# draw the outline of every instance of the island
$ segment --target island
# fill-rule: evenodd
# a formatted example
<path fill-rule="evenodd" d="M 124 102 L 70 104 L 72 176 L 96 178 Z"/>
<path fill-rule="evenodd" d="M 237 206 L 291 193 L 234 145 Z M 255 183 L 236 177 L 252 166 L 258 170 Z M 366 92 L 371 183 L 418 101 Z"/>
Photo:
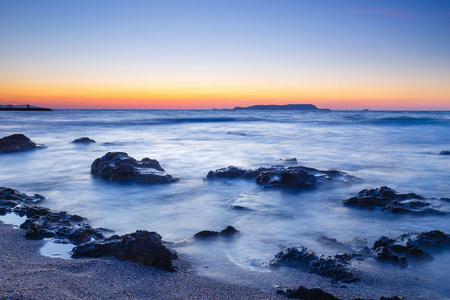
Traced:
<path fill-rule="evenodd" d="M 48 108 L 44 108 L 30 105 L 26 104 L 27 105 L 0 105 L 0 111 L 52 111 L 52 109 Z"/>
<path fill-rule="evenodd" d="M 321 109 L 312 104 L 288 104 L 286 105 L 255 105 L 247 107 L 236 107 L 232 110 L 301 110 L 316 111 L 320 110 L 321 111 L 330 111 L 330 109 Z"/>

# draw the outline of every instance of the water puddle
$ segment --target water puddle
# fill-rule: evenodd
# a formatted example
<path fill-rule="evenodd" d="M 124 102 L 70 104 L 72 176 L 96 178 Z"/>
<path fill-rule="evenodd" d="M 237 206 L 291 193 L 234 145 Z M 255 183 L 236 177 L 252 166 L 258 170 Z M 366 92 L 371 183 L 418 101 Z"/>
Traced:
<path fill-rule="evenodd" d="M 0 217 L 0 221 L 4 223 L 5 224 L 13 225 L 14 228 L 19 228 L 20 225 L 25 222 L 26 218 L 27 220 L 26 216 L 22 216 L 22 217 L 15 213 L 8 213 L 4 215 L 1 215 Z"/>
<path fill-rule="evenodd" d="M 68 243 L 59 243 L 55 242 L 55 240 L 50 238 L 46 238 L 45 240 L 44 238 L 45 243 L 43 247 L 40 249 L 40 254 L 46 256 L 54 258 L 69 259 L 71 258 L 72 250 L 75 246 L 74 244 Z"/>

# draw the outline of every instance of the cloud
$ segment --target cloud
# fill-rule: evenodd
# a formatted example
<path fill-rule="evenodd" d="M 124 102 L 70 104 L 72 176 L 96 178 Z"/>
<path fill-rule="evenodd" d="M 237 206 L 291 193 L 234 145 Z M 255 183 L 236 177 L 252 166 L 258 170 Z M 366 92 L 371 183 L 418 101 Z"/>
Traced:
<path fill-rule="evenodd" d="M 347 10 L 344 12 L 352 14 L 370 15 L 374 15 L 373 14 L 377 15 L 381 15 L 400 18 L 411 18 L 417 16 L 417 14 L 415 13 L 408 12 L 404 11 L 400 11 L 384 9 L 367 9 L 365 10 Z"/>

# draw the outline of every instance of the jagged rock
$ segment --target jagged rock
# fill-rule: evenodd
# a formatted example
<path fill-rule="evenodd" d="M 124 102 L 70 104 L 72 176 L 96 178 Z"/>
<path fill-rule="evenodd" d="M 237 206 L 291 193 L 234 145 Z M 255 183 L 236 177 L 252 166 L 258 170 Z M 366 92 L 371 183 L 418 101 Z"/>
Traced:
<path fill-rule="evenodd" d="M 304 300 L 339 300 L 335 296 L 322 290 L 323 289 L 316 288 L 307 289 L 306 287 L 300 286 L 296 289 L 293 290 L 288 288 L 283 288 L 276 286 L 275 285 L 275 289 L 277 293 L 286 295 L 288 298 L 292 298 Z"/>
<path fill-rule="evenodd" d="M 0 187 L 0 205 L 4 205 L 5 201 L 15 201 L 18 203 L 37 203 L 42 201 L 45 200 L 45 197 L 36 193 L 34 196 L 29 196 L 14 189 L 4 187 Z"/>
<path fill-rule="evenodd" d="M 14 135 L 7 136 L 0 139 L 0 153 L 7 153 L 20 151 L 29 150 L 33 149 L 37 147 L 35 143 L 30 140 L 29 138 L 22 134 L 12 134 Z"/>
<path fill-rule="evenodd" d="M 101 241 L 90 242 L 74 248 L 72 257 L 76 258 L 83 257 L 92 257 L 113 256 L 121 260 L 127 260 L 168 270 L 175 270 L 172 264 L 172 260 L 177 258 L 176 252 L 165 247 L 162 243 L 161 236 L 155 232 L 150 232 L 143 230 L 139 230 L 134 233 L 120 236 L 115 235 Z"/>
<path fill-rule="evenodd" d="M 438 154 L 441 155 L 450 155 L 450 151 L 442 151 Z"/>
<path fill-rule="evenodd" d="M 360 207 L 372 209 L 379 208 L 396 213 L 423 213 L 442 214 L 446 214 L 446 212 L 438 210 L 432 207 L 431 203 L 424 201 L 426 198 L 413 193 L 401 194 L 390 188 L 382 185 L 382 187 L 374 189 L 365 189 L 361 191 L 354 197 L 344 200 L 342 204 L 355 207 Z"/>
<path fill-rule="evenodd" d="M 71 142 L 71 143 L 82 144 L 87 144 L 96 143 L 96 141 L 87 137 L 80 137 L 82 138 L 78 138 Z"/>
<path fill-rule="evenodd" d="M 307 167 L 299 166 L 295 166 L 287 167 L 283 166 L 261 167 L 257 169 L 243 169 L 233 166 L 229 166 L 229 167 L 211 171 L 207 174 L 206 179 L 228 178 L 244 178 L 255 179 L 256 183 L 264 186 L 264 188 L 279 188 L 302 189 L 310 189 L 315 188 L 321 184 L 337 182 L 343 183 L 360 181 L 361 180 L 344 172 L 329 170 L 325 171 Z"/>
<path fill-rule="evenodd" d="M 91 241 L 92 238 L 96 239 L 103 238 L 103 235 L 98 231 L 91 227 L 87 219 L 81 217 L 76 215 L 71 215 L 63 211 L 59 212 L 54 212 L 47 208 L 37 207 L 23 207 L 15 211 L 20 214 L 24 212 L 28 219 L 19 227 L 27 230 L 25 237 L 32 239 L 54 238 L 63 242 L 70 242 L 75 244 L 79 244 Z"/>
<path fill-rule="evenodd" d="M 194 234 L 193 238 L 197 238 L 200 239 L 214 237 L 225 236 L 229 236 L 239 232 L 239 231 L 234 228 L 234 227 L 229 225 L 226 228 L 219 232 L 217 231 L 211 231 L 207 230 L 201 231 L 195 234 Z"/>
<path fill-rule="evenodd" d="M 407 259 L 403 256 L 400 257 L 392 253 L 392 251 L 387 247 L 383 246 L 377 248 L 376 251 L 375 257 L 380 260 L 397 264 L 403 267 L 406 267 L 408 263 L 407 264 Z"/>
<path fill-rule="evenodd" d="M 305 271 L 334 279 L 332 281 L 351 282 L 356 281 L 359 279 L 353 274 L 341 263 L 333 257 L 327 256 L 319 256 L 311 250 L 301 246 L 294 246 L 287 249 L 276 254 L 274 258 L 270 262 L 270 266 L 284 266 L 303 269 Z"/>
<path fill-rule="evenodd" d="M 175 182 L 179 180 L 166 173 L 157 160 L 146 158 L 139 161 L 131 157 L 126 153 L 122 152 L 109 152 L 102 157 L 95 160 L 91 166 L 91 173 L 109 181 L 120 182 L 158 183 L 166 183 Z"/>
<path fill-rule="evenodd" d="M 424 260 L 431 260 L 434 258 L 419 247 L 424 247 L 430 249 L 437 248 L 442 249 L 450 246 L 450 235 L 449 235 L 437 230 L 423 232 L 403 234 L 394 239 L 383 236 L 375 242 L 372 248 L 375 252 L 377 258 L 393 261 L 399 261 L 391 256 L 390 253 L 400 259 L 399 256 L 403 255 L 409 258 Z"/>

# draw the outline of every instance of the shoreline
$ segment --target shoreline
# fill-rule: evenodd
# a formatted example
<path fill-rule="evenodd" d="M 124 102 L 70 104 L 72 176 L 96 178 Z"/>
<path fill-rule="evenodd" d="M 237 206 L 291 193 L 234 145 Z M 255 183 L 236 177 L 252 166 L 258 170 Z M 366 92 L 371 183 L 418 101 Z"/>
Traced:
<path fill-rule="evenodd" d="M 191 268 L 187 258 L 182 256 L 175 263 L 177 271 L 171 272 L 127 261 L 123 261 L 110 257 L 69 259 L 53 258 L 41 255 L 38 250 L 45 244 L 43 240 L 30 240 L 23 237 L 24 230 L 15 228 L 11 225 L 0 223 L 0 261 L 2 268 L 0 275 L 0 297 L 8 299 L 103 299 L 120 298 L 143 299 L 282 299 L 286 298 L 274 292 L 240 285 L 232 284 L 197 275 Z"/>

